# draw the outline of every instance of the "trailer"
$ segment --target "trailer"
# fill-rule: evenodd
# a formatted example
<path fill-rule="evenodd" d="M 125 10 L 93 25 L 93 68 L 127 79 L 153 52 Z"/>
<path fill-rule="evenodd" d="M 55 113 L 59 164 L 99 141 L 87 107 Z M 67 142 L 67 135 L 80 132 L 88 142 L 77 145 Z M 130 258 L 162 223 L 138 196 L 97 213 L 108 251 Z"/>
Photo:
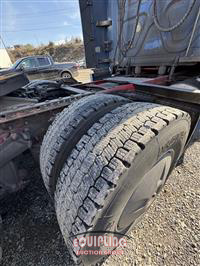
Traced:
<path fill-rule="evenodd" d="M 87 66 L 95 68 L 94 81 L 86 84 L 75 83 L 68 85 L 63 81 L 47 81 L 30 84 L 24 74 L 0 77 L 0 197 L 23 188 L 26 169 L 22 169 L 20 162 L 27 151 L 31 152 L 35 159 L 39 161 L 42 177 L 54 205 L 59 225 L 67 247 L 77 265 L 97 265 L 105 260 L 105 253 L 94 254 L 94 250 L 103 251 L 102 246 L 76 245 L 75 241 L 83 236 L 116 236 L 119 240 L 125 235 L 139 222 L 166 182 L 170 174 L 183 157 L 186 149 L 199 135 L 200 113 L 200 80 L 199 69 L 200 47 L 200 29 L 199 25 L 200 5 L 199 1 L 145 1 L 79 0 L 82 20 Z"/>

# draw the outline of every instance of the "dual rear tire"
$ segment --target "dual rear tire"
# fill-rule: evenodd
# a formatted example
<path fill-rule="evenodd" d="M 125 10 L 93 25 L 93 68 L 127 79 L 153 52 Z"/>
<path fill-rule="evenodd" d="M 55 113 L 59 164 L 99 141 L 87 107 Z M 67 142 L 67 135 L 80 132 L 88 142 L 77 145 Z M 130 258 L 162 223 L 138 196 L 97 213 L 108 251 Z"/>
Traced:
<path fill-rule="evenodd" d="M 84 249 L 94 250 L 94 247 L 73 247 L 74 234 L 94 235 L 93 231 L 102 232 L 110 231 L 114 234 L 127 234 L 135 224 L 139 221 L 163 186 L 182 153 L 190 130 L 190 116 L 186 112 L 169 107 L 156 104 L 139 102 L 131 102 L 125 98 L 113 95 L 100 94 L 87 97 L 76 102 L 59 114 L 45 136 L 41 149 L 40 163 L 42 175 L 47 189 L 54 200 L 57 217 L 60 228 L 68 248 L 75 262 L 87 265 L 94 265 L 102 261 L 103 256 L 91 255 L 77 255 L 77 250 Z"/>

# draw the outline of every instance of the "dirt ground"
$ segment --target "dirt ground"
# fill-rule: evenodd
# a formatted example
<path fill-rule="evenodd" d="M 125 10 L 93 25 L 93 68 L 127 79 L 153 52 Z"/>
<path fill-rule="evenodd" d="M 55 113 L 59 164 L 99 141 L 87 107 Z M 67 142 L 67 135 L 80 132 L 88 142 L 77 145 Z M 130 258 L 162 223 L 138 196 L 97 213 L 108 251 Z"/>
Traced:
<path fill-rule="evenodd" d="M 124 251 L 123 255 L 110 257 L 104 264 L 104 266 L 123 265 L 164 265 L 168 266 L 177 265 L 200 265 L 200 213 L 199 209 L 200 205 L 200 168 L 199 164 L 200 154 L 200 141 L 191 146 L 187 151 L 184 165 L 180 166 L 175 169 L 170 177 L 166 186 L 145 216 L 143 220 L 130 234 L 132 237 Z M 14 195 L 0 207 L 3 214 L 4 233 L 3 238 L 4 243 L 3 250 L 3 259 L 2 266 L 62 266 L 69 265 L 73 266 L 73 263 L 65 246 L 59 229 L 51 202 L 43 185 L 38 167 L 32 167 L 31 175 L 32 181 L 24 190 Z"/>

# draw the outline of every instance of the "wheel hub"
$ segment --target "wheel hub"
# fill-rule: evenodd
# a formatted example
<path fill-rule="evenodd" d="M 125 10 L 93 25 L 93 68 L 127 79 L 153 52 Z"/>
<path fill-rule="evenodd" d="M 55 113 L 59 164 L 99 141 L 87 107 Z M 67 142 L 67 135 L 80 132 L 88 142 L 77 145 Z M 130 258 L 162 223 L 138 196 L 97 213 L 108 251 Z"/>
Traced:
<path fill-rule="evenodd" d="M 125 232 L 129 230 L 129 228 L 136 224 L 154 200 L 156 196 L 160 191 L 165 183 L 169 172 L 172 161 L 172 153 L 168 152 L 165 156 L 154 165 L 152 169 L 145 174 L 132 194 L 127 203 L 119 219 L 117 226 L 117 231 L 121 232 Z"/>

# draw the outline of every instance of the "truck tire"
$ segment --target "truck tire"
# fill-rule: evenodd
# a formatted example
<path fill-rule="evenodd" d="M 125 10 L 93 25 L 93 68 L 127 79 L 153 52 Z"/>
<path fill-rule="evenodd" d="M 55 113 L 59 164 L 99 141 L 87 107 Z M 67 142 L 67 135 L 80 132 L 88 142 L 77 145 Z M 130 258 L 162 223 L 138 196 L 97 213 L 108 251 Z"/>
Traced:
<path fill-rule="evenodd" d="M 112 95 L 102 94 L 100 95 L 92 95 L 81 99 L 73 103 L 67 108 L 65 109 L 57 116 L 44 137 L 40 152 L 40 166 L 43 179 L 46 187 L 51 196 L 53 195 L 55 190 L 57 179 L 63 166 L 65 161 L 72 150 L 76 144 L 92 125 L 96 120 L 100 119 L 103 115 L 112 110 L 125 103 L 129 102 L 129 100 L 125 98 L 118 96 Z"/>
<path fill-rule="evenodd" d="M 77 253 L 79 251 L 88 250 L 92 251 L 97 250 L 101 250 L 102 247 L 73 247 L 73 241 L 77 234 L 85 236 L 90 236 L 99 235 L 98 232 L 105 236 L 106 232 L 114 232 L 113 235 L 121 237 L 121 235 L 127 234 L 131 229 L 141 218 L 155 198 L 165 183 L 167 178 L 176 164 L 183 151 L 188 135 L 190 128 L 190 118 L 189 114 L 183 111 L 169 107 L 149 103 L 133 102 L 121 106 L 109 112 L 93 124 L 89 130 L 82 137 L 76 145 L 66 160 L 58 180 L 55 193 L 55 206 L 58 222 L 63 236 L 67 246 L 74 260 L 77 264 L 81 263 L 85 265 L 95 265 L 103 260 L 105 255 L 81 255 Z M 68 139 L 65 144 L 68 145 Z"/>

